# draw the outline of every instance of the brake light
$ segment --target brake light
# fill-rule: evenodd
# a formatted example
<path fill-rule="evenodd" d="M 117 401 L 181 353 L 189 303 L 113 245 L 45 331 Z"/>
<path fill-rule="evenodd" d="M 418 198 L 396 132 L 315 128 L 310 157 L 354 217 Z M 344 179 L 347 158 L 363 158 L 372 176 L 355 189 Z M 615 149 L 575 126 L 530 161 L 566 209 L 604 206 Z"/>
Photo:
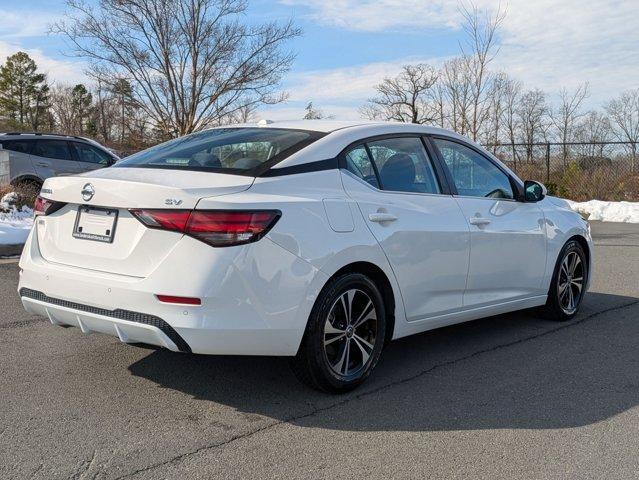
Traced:
<path fill-rule="evenodd" d="M 245 210 L 193 210 L 134 209 L 130 212 L 147 227 L 180 232 L 195 238 L 214 247 L 222 247 L 239 245 L 254 242 L 263 237 L 273 226 L 281 216 L 281 212 L 274 210 L 249 211 Z"/>
<path fill-rule="evenodd" d="M 63 207 L 66 203 L 52 201 L 42 197 L 38 196 L 34 204 L 34 216 L 45 216 L 53 213 Z"/>

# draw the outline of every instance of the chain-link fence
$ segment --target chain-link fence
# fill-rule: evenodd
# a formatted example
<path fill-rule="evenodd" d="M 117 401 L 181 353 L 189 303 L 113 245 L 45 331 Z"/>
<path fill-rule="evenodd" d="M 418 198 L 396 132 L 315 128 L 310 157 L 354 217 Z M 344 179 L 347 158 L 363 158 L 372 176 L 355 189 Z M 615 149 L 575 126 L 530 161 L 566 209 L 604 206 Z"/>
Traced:
<path fill-rule="evenodd" d="M 587 200 L 591 199 L 639 201 L 639 144 L 628 142 L 571 142 L 567 143 L 508 144 L 488 145 L 484 146 L 511 168 L 521 178 L 543 181 L 551 194 L 575 200 Z"/>

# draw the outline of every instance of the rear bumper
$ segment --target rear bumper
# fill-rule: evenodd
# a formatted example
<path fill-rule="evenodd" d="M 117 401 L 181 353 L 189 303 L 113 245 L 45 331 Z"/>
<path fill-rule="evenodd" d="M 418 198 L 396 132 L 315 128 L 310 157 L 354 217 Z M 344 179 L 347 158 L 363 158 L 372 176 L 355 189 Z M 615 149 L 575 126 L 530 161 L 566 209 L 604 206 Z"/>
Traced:
<path fill-rule="evenodd" d="M 24 307 L 30 313 L 47 317 L 53 325 L 65 325 L 79 327 L 83 333 L 99 332 L 117 336 L 123 343 L 145 343 L 164 347 L 174 351 L 191 352 L 191 348 L 167 322 L 155 316 L 119 309 L 115 310 L 93 307 L 55 298 L 51 298 L 40 292 L 26 288 L 21 288 L 19 292 Z"/>
<path fill-rule="evenodd" d="M 29 312 L 46 317 L 54 324 L 77 326 L 85 333 L 96 332 L 110 334 L 127 343 L 145 343 L 164 347 L 170 350 L 207 354 L 244 355 L 296 355 L 314 300 L 328 277 L 308 263 L 265 238 L 253 244 L 222 249 L 215 249 L 189 237 L 183 237 L 155 271 L 145 278 L 130 277 L 51 263 L 40 256 L 37 236 L 32 234 L 27 241 L 20 262 L 21 270 L 19 288 L 23 305 Z M 202 298 L 201 306 L 166 304 L 157 300 L 157 293 Z"/>

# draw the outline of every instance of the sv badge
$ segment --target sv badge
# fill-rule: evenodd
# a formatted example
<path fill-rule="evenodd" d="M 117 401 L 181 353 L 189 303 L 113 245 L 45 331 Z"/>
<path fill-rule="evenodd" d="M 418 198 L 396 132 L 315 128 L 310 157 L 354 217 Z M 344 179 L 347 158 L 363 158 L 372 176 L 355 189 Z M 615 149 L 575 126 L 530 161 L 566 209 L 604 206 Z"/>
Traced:
<path fill-rule="evenodd" d="M 182 204 L 184 202 L 181 200 L 177 199 L 167 198 L 165 201 L 165 205 L 172 206 L 178 206 Z"/>

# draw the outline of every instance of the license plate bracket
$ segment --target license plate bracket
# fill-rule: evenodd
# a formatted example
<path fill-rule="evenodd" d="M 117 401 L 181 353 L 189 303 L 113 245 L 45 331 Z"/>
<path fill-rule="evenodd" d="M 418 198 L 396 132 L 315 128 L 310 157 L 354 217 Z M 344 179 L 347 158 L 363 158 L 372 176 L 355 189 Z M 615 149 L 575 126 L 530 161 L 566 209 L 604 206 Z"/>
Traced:
<path fill-rule="evenodd" d="M 109 243 L 113 242 L 119 211 L 116 209 L 103 208 L 83 205 L 78 208 L 73 233 L 73 238 Z"/>

